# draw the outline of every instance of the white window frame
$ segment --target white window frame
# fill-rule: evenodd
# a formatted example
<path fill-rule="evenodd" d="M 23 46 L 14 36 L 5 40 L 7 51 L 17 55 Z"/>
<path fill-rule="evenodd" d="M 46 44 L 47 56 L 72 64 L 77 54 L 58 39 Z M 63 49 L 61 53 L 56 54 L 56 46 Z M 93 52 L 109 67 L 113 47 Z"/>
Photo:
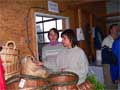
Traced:
<path fill-rule="evenodd" d="M 70 28 L 69 17 L 61 16 L 48 14 L 43 13 L 35 12 L 34 17 L 36 17 L 36 15 L 41 16 L 49 17 L 53 18 L 64 19 L 65 21 L 65 29 L 69 29 Z M 38 52 L 38 47 L 37 34 L 37 30 L 35 26 L 36 39 L 36 43 L 37 51 Z M 35 21 L 35 25 L 36 27 L 36 23 Z M 40 56 L 38 55 L 37 55 L 38 57 Z M 37 54 L 38 54 L 39 53 L 37 53 Z"/>

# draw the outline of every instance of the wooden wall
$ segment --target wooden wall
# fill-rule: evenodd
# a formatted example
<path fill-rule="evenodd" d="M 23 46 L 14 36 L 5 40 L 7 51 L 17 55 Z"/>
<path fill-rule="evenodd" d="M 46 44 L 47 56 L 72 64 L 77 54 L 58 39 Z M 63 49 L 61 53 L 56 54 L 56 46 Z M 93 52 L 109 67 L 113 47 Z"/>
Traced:
<path fill-rule="evenodd" d="M 16 46 L 20 51 L 20 56 L 21 58 L 27 55 L 34 53 L 35 57 L 37 55 L 36 38 L 35 26 L 35 22 L 34 13 L 37 12 L 54 15 L 69 17 L 70 21 L 70 28 L 74 29 L 74 30 L 79 27 L 81 27 L 83 28 L 83 32 L 86 33 L 85 30 L 85 25 L 86 23 L 90 23 L 90 44 L 91 45 L 87 46 L 86 40 L 78 42 L 80 43 L 79 46 L 84 49 L 86 53 L 89 58 L 90 59 L 95 56 L 95 52 L 93 43 L 94 43 L 93 37 L 92 34 L 92 27 L 96 24 L 101 26 L 103 31 L 102 31 L 104 34 L 106 27 L 106 23 L 104 18 L 100 19 L 100 21 L 99 21 L 94 18 L 94 15 L 99 16 L 101 13 L 96 12 L 102 7 L 97 7 L 102 5 L 93 4 L 98 6 L 96 6 L 96 9 L 92 4 L 88 5 L 82 5 L 86 7 L 82 7 L 77 8 L 77 9 L 73 7 L 71 8 L 67 7 L 67 6 L 65 3 L 61 2 L 58 3 L 60 11 L 59 13 L 52 13 L 47 10 L 48 9 L 47 4 L 48 6 L 47 1 L 49 0 L 0 0 L 0 39 L 0 44 L 4 46 L 7 41 L 11 40 L 15 41 L 16 45 Z M 105 11 L 103 8 L 102 13 L 102 14 L 106 12 Z M 93 7 L 91 8 L 88 7 Z"/>
<path fill-rule="evenodd" d="M 94 46 L 94 42 L 93 31 L 93 27 L 98 26 L 101 28 L 101 33 L 102 31 L 103 36 L 105 36 L 107 32 L 106 25 L 106 18 L 102 17 L 101 14 L 106 14 L 105 2 L 100 3 L 96 2 L 98 3 L 90 3 L 85 5 L 78 8 L 79 23 L 79 27 L 82 27 L 84 34 L 84 35 L 88 35 L 89 33 L 89 36 L 85 36 L 85 40 L 83 40 L 79 42 L 79 46 L 83 48 L 85 51 L 90 61 L 91 60 L 92 60 L 96 58 L 96 50 Z M 91 30 L 87 31 L 86 30 L 86 25 L 89 24 L 89 29 Z M 89 40 L 89 44 L 88 42 Z"/>
<path fill-rule="evenodd" d="M 16 46 L 20 51 L 20 56 L 21 58 L 27 55 L 31 54 L 31 51 L 36 55 L 37 50 L 36 45 L 35 32 L 34 17 L 34 13 L 37 12 L 53 14 L 54 15 L 65 16 L 70 18 L 70 25 L 72 29 L 75 29 L 77 26 L 78 19 L 75 19 L 77 14 L 76 14 L 77 12 L 71 9 L 69 9 L 63 4 L 59 4 L 60 12 L 59 14 L 53 13 L 48 12 L 47 7 L 47 0 L 0 0 L 0 43 L 1 45 L 5 45 L 6 42 L 10 40 L 15 41 L 16 45 Z M 28 31 L 29 39 L 28 41 L 27 32 Z M 35 8 L 36 7 L 38 8 Z M 28 48 L 29 47 L 31 48 Z"/>

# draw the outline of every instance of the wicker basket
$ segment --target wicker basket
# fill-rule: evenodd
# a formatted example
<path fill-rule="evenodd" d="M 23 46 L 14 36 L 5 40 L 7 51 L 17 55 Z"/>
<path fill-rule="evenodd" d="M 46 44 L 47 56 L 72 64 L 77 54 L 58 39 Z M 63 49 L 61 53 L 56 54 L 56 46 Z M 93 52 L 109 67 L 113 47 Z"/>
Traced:
<path fill-rule="evenodd" d="M 6 80 L 11 77 L 15 75 L 20 73 L 20 69 L 19 65 L 20 67 L 19 58 L 19 52 L 17 48 L 16 50 L 16 46 L 14 41 L 8 41 L 4 47 L 3 45 L 3 48 L 1 52 L 0 53 L 3 64 L 5 71 L 5 80 Z"/>
<path fill-rule="evenodd" d="M 23 88 L 36 88 L 33 90 L 38 90 L 36 89 L 43 90 L 48 90 L 49 84 L 47 80 L 48 79 L 46 79 L 39 77 L 28 75 L 21 75 L 21 79 L 22 79 L 26 80 L 25 84 Z"/>
<path fill-rule="evenodd" d="M 49 75 L 48 79 L 51 85 L 52 90 L 78 90 L 77 86 L 76 85 L 78 81 L 78 77 L 75 73 L 71 72 L 59 72 L 61 73 L 56 73 Z"/>
<path fill-rule="evenodd" d="M 19 90 L 18 86 L 19 84 L 20 79 L 18 75 L 11 77 L 6 80 L 6 86 L 7 90 Z"/>
<path fill-rule="evenodd" d="M 7 80 L 6 81 L 7 86 L 7 90 L 52 90 L 49 88 L 49 84 L 47 80 L 46 79 L 33 76 L 29 75 L 18 75 L 14 76 L 10 78 Z M 25 81 L 24 85 L 21 89 L 19 86 L 21 78 L 22 79 L 26 80 Z"/>
<path fill-rule="evenodd" d="M 85 82 L 77 86 L 78 88 L 78 90 L 95 90 L 94 85 L 88 80 L 85 81 Z"/>

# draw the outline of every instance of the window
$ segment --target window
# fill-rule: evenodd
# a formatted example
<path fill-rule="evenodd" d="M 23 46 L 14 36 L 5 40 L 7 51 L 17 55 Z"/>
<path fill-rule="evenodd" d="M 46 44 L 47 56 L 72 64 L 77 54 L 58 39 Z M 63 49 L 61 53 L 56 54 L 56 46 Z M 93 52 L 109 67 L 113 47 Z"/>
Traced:
<path fill-rule="evenodd" d="M 37 48 L 38 52 L 38 56 L 40 61 L 41 59 L 42 51 L 42 47 L 46 44 L 50 42 L 48 38 L 48 31 L 52 28 L 56 28 L 59 32 L 59 36 L 62 36 L 61 35 L 63 27 L 65 29 L 70 27 L 69 24 L 69 17 L 65 17 L 61 16 L 52 15 L 41 13 L 35 13 L 35 17 L 36 31 L 36 35 L 37 39 L 36 37 L 37 41 L 38 49 Z M 60 37 L 59 37 L 58 41 L 61 42 L 62 41 L 61 37 Z"/>
<path fill-rule="evenodd" d="M 36 24 L 37 34 L 37 38 L 38 44 L 49 43 L 50 42 L 48 38 L 48 32 L 51 28 L 55 28 L 59 31 L 59 35 L 61 35 L 62 29 L 63 28 L 62 23 L 62 19 L 49 17 L 43 16 L 36 16 Z M 62 39 L 61 38 L 60 36 L 58 40 L 60 43 Z"/>

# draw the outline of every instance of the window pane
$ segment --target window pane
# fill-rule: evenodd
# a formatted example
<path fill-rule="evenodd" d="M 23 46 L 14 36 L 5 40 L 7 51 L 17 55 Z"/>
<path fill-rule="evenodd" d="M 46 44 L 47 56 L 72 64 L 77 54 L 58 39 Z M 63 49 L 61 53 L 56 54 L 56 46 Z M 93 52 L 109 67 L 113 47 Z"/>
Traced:
<path fill-rule="evenodd" d="M 38 16 L 36 16 L 35 21 L 38 22 L 42 21 L 42 17 Z"/>
<path fill-rule="evenodd" d="M 44 34 L 37 34 L 37 39 L 38 43 L 43 43 L 44 42 L 43 35 Z"/>
<path fill-rule="evenodd" d="M 44 17 L 43 16 L 43 21 L 46 20 L 50 20 L 54 18 Z"/>
<path fill-rule="evenodd" d="M 62 42 L 62 40 L 61 35 L 62 31 L 59 32 L 59 37 L 58 41 L 61 42 Z"/>
<path fill-rule="evenodd" d="M 44 31 L 48 31 L 52 28 L 56 28 L 56 24 L 55 21 L 48 21 L 50 22 L 45 22 L 44 25 Z"/>
<path fill-rule="evenodd" d="M 63 26 L 62 28 L 62 18 L 61 20 L 57 20 L 57 28 L 58 30 L 62 30 Z"/>
<path fill-rule="evenodd" d="M 48 38 L 48 33 L 44 33 L 44 42 L 50 42 Z"/>
<path fill-rule="evenodd" d="M 38 24 L 37 23 L 36 28 L 37 32 L 43 32 L 43 28 L 42 23 Z"/>

